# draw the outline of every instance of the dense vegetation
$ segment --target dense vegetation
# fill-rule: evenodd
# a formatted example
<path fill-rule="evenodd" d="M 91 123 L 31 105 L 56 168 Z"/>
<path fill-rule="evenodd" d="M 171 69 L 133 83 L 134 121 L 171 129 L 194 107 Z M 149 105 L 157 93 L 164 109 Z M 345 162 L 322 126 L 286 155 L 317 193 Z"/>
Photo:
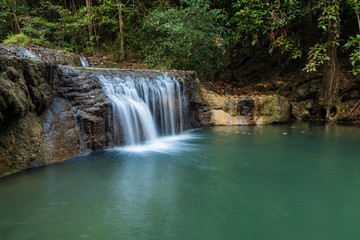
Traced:
<path fill-rule="evenodd" d="M 0 39 L 10 43 L 33 44 L 53 48 L 59 48 L 91 55 L 97 52 L 104 54 L 112 54 L 115 61 L 124 61 L 135 56 L 143 61 L 155 66 L 182 69 L 191 69 L 215 77 L 221 72 L 230 71 L 229 78 L 234 78 L 234 70 L 245 62 L 255 58 L 257 62 L 271 61 L 270 66 L 279 66 L 279 72 L 295 65 L 299 71 L 311 73 L 320 69 L 325 73 L 321 100 L 327 108 L 327 116 L 336 104 L 339 81 L 339 59 L 347 59 L 348 64 L 344 67 L 355 76 L 360 73 L 360 0 L 230 0 L 158 0 L 154 1 L 144 0 L 12 0 L 0 0 Z"/>

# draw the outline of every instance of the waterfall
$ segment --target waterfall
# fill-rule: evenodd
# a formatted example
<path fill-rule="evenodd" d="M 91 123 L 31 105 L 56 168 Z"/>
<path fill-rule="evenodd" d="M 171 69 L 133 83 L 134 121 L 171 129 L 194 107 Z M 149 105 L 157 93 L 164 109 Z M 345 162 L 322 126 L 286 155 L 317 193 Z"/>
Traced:
<path fill-rule="evenodd" d="M 163 73 L 153 77 L 140 76 L 140 77 L 125 76 L 118 74 L 99 74 L 98 77 L 105 93 L 111 101 L 113 109 L 111 122 L 114 134 L 113 139 L 115 144 L 124 143 L 128 145 L 135 145 L 146 140 L 154 140 L 160 136 L 171 135 L 175 135 L 183 130 L 185 98 L 184 91 L 184 85 L 179 83 L 173 76 Z"/>
<path fill-rule="evenodd" d="M 81 56 L 79 57 L 82 67 L 89 67 L 89 64 L 87 60 L 84 56 Z"/>
<path fill-rule="evenodd" d="M 22 46 L 18 46 L 17 49 L 18 55 L 21 56 L 27 57 L 38 60 L 41 60 L 37 55 L 31 52 L 24 47 Z"/>

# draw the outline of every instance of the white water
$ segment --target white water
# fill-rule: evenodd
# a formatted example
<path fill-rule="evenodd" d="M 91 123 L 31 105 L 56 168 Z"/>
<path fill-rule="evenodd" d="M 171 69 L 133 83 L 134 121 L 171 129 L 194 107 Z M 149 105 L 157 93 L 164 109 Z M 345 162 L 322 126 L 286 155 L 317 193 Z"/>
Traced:
<path fill-rule="evenodd" d="M 89 64 L 87 60 L 84 56 L 80 56 L 79 58 L 82 65 L 82 67 L 89 67 Z"/>
<path fill-rule="evenodd" d="M 27 57 L 34 59 L 41 60 L 37 55 L 31 52 L 24 47 L 20 46 L 19 45 L 18 50 L 22 56 Z"/>
<path fill-rule="evenodd" d="M 124 77 L 119 75 L 98 75 L 106 95 L 110 98 L 113 108 L 112 119 L 114 144 L 136 145 L 144 141 L 153 141 L 160 136 L 174 135 L 183 131 L 185 98 L 184 95 L 184 87 L 181 88 L 180 83 L 171 76 L 163 74 L 155 78 L 141 77 L 136 78 L 128 76 Z"/>
<path fill-rule="evenodd" d="M 192 149 L 196 146 L 193 144 L 189 144 L 189 141 L 200 138 L 200 136 L 194 135 L 187 131 L 180 134 L 171 136 L 160 137 L 154 140 L 146 141 L 136 145 L 129 145 L 115 148 L 115 150 L 119 151 L 123 153 L 132 154 L 142 154 L 158 152 L 159 153 L 165 153 L 169 154 L 182 152 L 194 150 Z M 108 150 L 111 151 L 113 150 Z"/>

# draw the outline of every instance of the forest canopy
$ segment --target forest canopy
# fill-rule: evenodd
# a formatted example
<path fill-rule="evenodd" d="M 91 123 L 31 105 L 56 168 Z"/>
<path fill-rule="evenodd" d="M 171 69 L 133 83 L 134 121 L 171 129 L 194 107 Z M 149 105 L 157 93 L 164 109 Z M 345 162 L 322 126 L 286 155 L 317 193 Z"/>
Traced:
<path fill-rule="evenodd" d="M 356 0 L 240 0 L 158 0 L 154 1 L 140 0 L 0 0 L 0 39 L 8 43 L 31 44 L 52 48 L 58 48 L 91 55 L 95 52 L 112 53 L 115 61 L 122 61 L 133 55 L 154 66 L 159 67 L 196 70 L 200 73 L 215 73 L 242 63 L 242 59 L 268 55 L 285 67 L 290 63 L 296 62 L 304 72 L 315 72 L 321 67 L 336 65 L 331 71 L 336 71 L 339 53 L 349 61 L 349 71 L 355 75 L 360 74 L 360 1 Z"/>

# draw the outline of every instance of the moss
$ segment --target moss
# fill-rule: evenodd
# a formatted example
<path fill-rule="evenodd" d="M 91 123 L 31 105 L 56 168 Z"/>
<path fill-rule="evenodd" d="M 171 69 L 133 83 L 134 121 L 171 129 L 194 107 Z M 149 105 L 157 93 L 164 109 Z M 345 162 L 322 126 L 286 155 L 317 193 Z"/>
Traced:
<path fill-rule="evenodd" d="M 0 176 L 2 176 L 10 172 L 16 171 L 15 170 L 15 169 L 10 152 L 13 150 L 14 136 L 14 132 L 12 129 L 11 131 L 7 131 L 3 132 L 3 130 L 1 135 L 0 133 Z"/>
<path fill-rule="evenodd" d="M 356 116 L 346 115 L 338 115 L 337 117 L 337 121 L 346 122 L 352 122 L 357 120 Z"/>
<path fill-rule="evenodd" d="M 0 96 L 0 127 L 2 122 L 3 122 L 4 117 L 3 112 L 7 107 L 6 103 L 3 96 L 1 95 Z M 1 94 L 1 91 L 0 93 Z"/>

